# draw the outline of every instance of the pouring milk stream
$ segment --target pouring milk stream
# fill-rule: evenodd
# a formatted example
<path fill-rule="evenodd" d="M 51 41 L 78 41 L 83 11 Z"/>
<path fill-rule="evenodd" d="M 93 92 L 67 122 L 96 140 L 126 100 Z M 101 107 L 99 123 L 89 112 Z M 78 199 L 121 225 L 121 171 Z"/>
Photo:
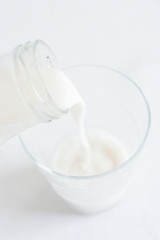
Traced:
<path fill-rule="evenodd" d="M 49 93 L 53 98 L 54 102 L 61 108 L 69 108 L 78 130 L 78 138 L 72 138 L 69 142 L 65 143 L 63 147 L 58 150 L 56 154 L 56 160 L 53 166 L 54 170 L 67 175 L 77 176 L 94 175 L 108 171 L 116 167 L 128 158 L 125 149 L 118 140 L 110 136 L 108 136 L 103 133 L 97 132 L 87 137 L 84 125 L 85 109 L 86 109 L 84 101 L 73 84 L 61 70 L 52 68 L 54 69 L 47 70 L 45 74 L 46 78 L 46 84 L 48 79 L 52 78 L 52 85 L 47 84 Z"/>

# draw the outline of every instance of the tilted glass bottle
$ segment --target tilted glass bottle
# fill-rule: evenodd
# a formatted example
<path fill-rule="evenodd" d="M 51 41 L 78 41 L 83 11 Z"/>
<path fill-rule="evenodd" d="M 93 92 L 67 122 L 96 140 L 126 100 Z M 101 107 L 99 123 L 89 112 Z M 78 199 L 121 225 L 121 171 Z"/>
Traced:
<path fill-rule="evenodd" d="M 28 42 L 23 45 L 18 45 L 12 52 L 0 56 L 0 125 L 0 144 L 1 144 L 11 137 L 24 130 L 28 128 L 38 124 L 42 122 L 47 122 L 60 117 L 60 116 L 68 111 L 67 109 L 61 109 L 54 103 L 52 98 L 47 90 L 45 80 L 42 69 L 45 68 L 57 67 L 55 58 L 51 50 L 46 43 L 39 40 L 32 42 Z"/>

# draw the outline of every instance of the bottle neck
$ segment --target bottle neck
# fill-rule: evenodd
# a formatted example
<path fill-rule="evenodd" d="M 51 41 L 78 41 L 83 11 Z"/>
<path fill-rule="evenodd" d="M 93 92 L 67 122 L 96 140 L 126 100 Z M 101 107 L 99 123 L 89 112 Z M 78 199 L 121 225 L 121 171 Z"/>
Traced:
<path fill-rule="evenodd" d="M 54 119 L 60 118 L 63 114 L 68 112 L 68 109 L 61 109 L 54 103 L 52 98 L 48 92 L 45 83 L 44 85 L 45 78 L 43 75 L 43 68 L 58 68 L 54 55 L 49 47 L 43 42 L 39 40 L 32 42 L 27 42 L 26 44 L 17 46 L 14 50 L 13 57 L 14 66 L 16 81 L 20 93 L 25 101 L 36 115 L 42 119 L 42 121 L 50 121 Z M 52 81 L 52 79 L 49 80 Z"/>

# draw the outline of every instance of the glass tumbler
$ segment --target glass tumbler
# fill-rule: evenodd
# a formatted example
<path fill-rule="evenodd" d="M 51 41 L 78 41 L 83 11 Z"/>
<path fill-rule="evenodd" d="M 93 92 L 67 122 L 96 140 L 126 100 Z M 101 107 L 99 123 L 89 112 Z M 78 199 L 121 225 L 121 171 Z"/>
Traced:
<path fill-rule="evenodd" d="M 55 154 L 61 145 L 63 141 L 69 137 L 71 133 L 76 132 L 76 127 L 71 118 L 70 114 L 66 114 L 58 120 L 45 124 L 45 123 L 30 129 L 20 134 L 20 140 L 25 150 L 29 156 L 35 163 L 50 182 L 56 192 L 60 196 L 74 208 L 81 212 L 92 213 L 104 210 L 112 206 L 119 201 L 125 192 L 130 182 L 131 177 L 136 165 L 140 161 L 139 154 L 146 140 L 150 125 L 150 110 L 146 99 L 142 91 L 133 81 L 123 74 L 113 69 L 104 66 L 88 65 L 79 65 L 62 69 L 76 87 L 86 103 L 86 108 L 85 125 L 86 131 L 95 131 L 99 130 L 115 137 L 125 146 L 129 156 L 128 160 L 113 170 L 101 174 L 90 176 L 72 176 L 64 175 L 54 171 L 52 167 L 55 160 Z"/>

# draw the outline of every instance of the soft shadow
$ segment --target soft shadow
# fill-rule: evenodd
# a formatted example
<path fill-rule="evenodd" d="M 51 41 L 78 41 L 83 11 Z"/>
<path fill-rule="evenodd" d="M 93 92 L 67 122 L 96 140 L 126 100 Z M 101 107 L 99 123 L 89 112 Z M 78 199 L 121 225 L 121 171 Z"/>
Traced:
<path fill-rule="evenodd" d="M 53 214 L 58 215 L 63 214 L 76 215 L 80 215 L 70 208 L 67 203 L 60 198 L 55 192 L 41 172 L 34 166 L 27 168 L 22 168 L 15 171 L 9 172 L 4 175 L 0 175 L 0 211 L 5 209 L 8 210 L 12 210 L 18 212 L 24 212 L 30 214 Z"/>

